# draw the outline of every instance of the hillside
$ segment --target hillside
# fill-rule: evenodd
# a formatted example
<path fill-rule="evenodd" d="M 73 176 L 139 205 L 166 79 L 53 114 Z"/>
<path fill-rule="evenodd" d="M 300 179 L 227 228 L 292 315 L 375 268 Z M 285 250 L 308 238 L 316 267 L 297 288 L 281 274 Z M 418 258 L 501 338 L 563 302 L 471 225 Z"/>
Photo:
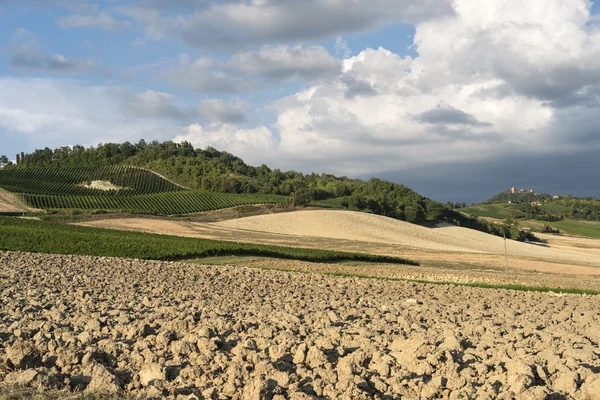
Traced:
<path fill-rule="evenodd" d="M 87 148 L 79 146 L 37 150 L 29 154 L 17 154 L 17 164 L 4 167 L 5 178 L 0 175 L 0 188 L 7 184 L 15 193 L 25 193 L 24 200 L 44 209 L 62 208 L 104 209 L 169 215 L 202 211 L 239 204 L 248 204 L 264 202 L 287 202 L 290 198 L 295 206 L 312 205 L 368 212 L 422 225 L 428 225 L 441 221 L 519 240 L 536 239 L 509 225 L 499 226 L 464 215 L 443 204 L 425 197 L 402 185 L 374 178 L 367 181 L 324 174 L 305 174 L 294 171 L 285 172 L 262 165 L 258 167 L 250 166 L 234 155 L 211 148 L 195 149 L 190 143 L 156 142 L 147 143 L 142 140 L 135 145 L 127 142 L 119 144 L 109 143 Z M 126 167 L 143 168 L 160 175 L 149 177 L 155 180 L 163 176 L 172 182 L 158 192 L 136 192 L 126 180 L 110 177 L 113 185 L 120 187 L 101 192 L 95 191 L 91 199 L 87 193 L 92 189 L 81 187 L 80 181 L 106 180 L 111 167 L 121 170 Z M 56 175 L 37 189 L 37 185 L 24 178 L 16 185 L 6 178 L 10 173 L 40 179 L 42 172 Z M 211 206 L 206 198 L 214 195 L 243 196 L 234 201 L 213 200 Z M 198 191 L 198 195 L 190 194 L 174 183 Z M 90 177 L 89 171 L 106 171 L 94 178 Z M 68 179 L 63 177 L 66 172 Z"/>
<path fill-rule="evenodd" d="M 383 243 L 433 251 L 470 253 L 477 254 L 486 253 L 503 255 L 505 250 L 504 241 L 500 238 L 484 233 L 459 227 L 447 226 L 428 228 L 380 216 L 354 212 L 331 210 L 317 210 L 289 213 L 255 216 L 220 222 L 214 225 L 225 228 L 289 235 L 367 242 L 371 242 L 375 245 Z M 528 257 L 555 262 L 580 262 L 600 265 L 600 255 L 567 251 L 521 243 L 511 242 L 509 245 L 511 257 Z"/>
<path fill-rule="evenodd" d="M 483 203 L 456 209 L 469 216 L 508 221 L 515 220 L 517 224 L 534 232 L 559 233 L 597 238 L 600 237 L 600 200 L 596 198 L 578 198 L 570 195 L 566 196 L 552 196 L 545 194 L 503 192 Z"/>
<path fill-rule="evenodd" d="M 215 193 L 207 191 L 187 189 L 151 171 L 137 167 L 125 166 L 100 166 L 101 167 L 8 168 L 0 169 L 0 188 L 11 192 L 29 207 L 48 210 L 72 209 L 94 211 L 99 210 L 161 215 L 181 215 L 251 204 L 274 203 L 286 203 L 287 197 L 272 195 Z M 10 198 L 7 191 L 3 197 Z M 10 209 L 6 211 L 14 211 L 14 204 Z"/>
<path fill-rule="evenodd" d="M 523 204 L 535 202 L 543 202 L 553 198 L 552 196 L 546 193 L 526 192 L 517 192 L 513 193 L 510 191 L 505 191 L 495 195 L 486 201 L 481 204 L 511 203 L 514 204 Z"/>

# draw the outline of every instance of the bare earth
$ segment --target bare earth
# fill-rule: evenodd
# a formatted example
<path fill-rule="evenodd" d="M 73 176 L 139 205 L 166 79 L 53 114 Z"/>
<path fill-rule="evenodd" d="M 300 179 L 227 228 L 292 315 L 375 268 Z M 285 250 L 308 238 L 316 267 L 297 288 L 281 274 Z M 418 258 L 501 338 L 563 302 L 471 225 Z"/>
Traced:
<path fill-rule="evenodd" d="M 233 267 L 211 267 L 174 263 L 0 252 L 0 387 L 22 386 L 77 390 L 105 394 L 109 399 L 122 395 L 132 398 L 229 399 L 451 399 L 599 399 L 600 297 L 592 296 L 546 294 L 326 276 Z"/>
<path fill-rule="evenodd" d="M 0 190 L 0 212 L 21 212 L 27 209 L 14 195 L 13 195 L 1 189 Z"/>
<path fill-rule="evenodd" d="M 88 183 L 82 184 L 83 187 L 90 189 L 95 189 L 105 191 L 120 190 L 124 188 L 119 186 L 118 186 L 108 181 L 96 180 L 95 181 L 91 181 L 88 185 Z"/>

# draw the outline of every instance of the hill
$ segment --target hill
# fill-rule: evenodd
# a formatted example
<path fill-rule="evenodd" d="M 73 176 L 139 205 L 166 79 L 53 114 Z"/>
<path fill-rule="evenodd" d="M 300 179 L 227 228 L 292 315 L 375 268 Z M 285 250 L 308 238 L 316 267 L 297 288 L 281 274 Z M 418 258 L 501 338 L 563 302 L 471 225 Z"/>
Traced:
<path fill-rule="evenodd" d="M 16 193 L 25 192 L 24 200 L 43 208 L 95 208 L 159 214 L 176 214 L 202 211 L 218 207 L 232 206 L 236 201 L 242 204 L 261 202 L 283 202 L 292 197 L 293 206 L 314 205 L 368 212 L 414 223 L 426 225 L 442 220 L 450 223 L 520 240 L 535 239 L 510 226 L 499 226 L 464 215 L 443 204 L 425 197 L 402 185 L 374 178 L 367 181 L 324 174 L 305 174 L 294 171 L 283 172 L 266 166 L 253 167 L 231 154 L 210 148 L 197 150 L 190 143 L 158 142 L 147 143 L 142 140 L 135 145 L 128 142 L 119 144 L 109 143 L 87 148 L 81 146 L 39 149 L 29 154 L 17 154 L 17 164 L 4 167 L 4 172 L 39 177 L 42 170 L 53 171 L 55 177 L 37 191 L 25 180 L 10 189 Z M 114 179 L 107 181 L 120 188 L 105 186 L 105 192 L 95 192 L 90 197 L 86 194 L 91 188 L 81 188 L 80 180 L 105 180 L 106 172 L 90 177 L 89 172 L 109 168 L 137 167 L 152 171 L 174 183 L 198 191 L 195 196 L 173 184 L 157 192 L 133 192 L 128 181 Z M 226 202 L 217 198 L 208 207 L 206 198 L 215 194 L 245 196 Z M 77 178 L 63 176 L 74 169 L 81 169 Z M 12 183 L 4 179 L 0 175 L 0 187 Z M 191 206 L 179 207 L 180 202 Z"/>
<path fill-rule="evenodd" d="M 493 197 L 482 203 L 483 204 L 509 203 L 514 204 L 523 204 L 535 202 L 542 202 L 547 200 L 552 199 L 552 196 L 546 193 L 524 192 L 516 192 L 507 191 L 496 194 Z"/>
<path fill-rule="evenodd" d="M 48 210 L 61 209 L 119 211 L 125 212 L 162 215 L 175 215 L 188 214 L 243 205 L 263 203 L 287 203 L 287 197 L 273 195 L 216 193 L 200 190 L 190 190 L 146 169 L 128 166 L 99 166 L 101 167 L 8 168 L 0 169 L 0 187 L 11 192 L 29 207 Z"/>
<path fill-rule="evenodd" d="M 570 195 L 564 196 L 552 196 L 545 194 L 521 193 L 513 193 L 507 192 L 495 196 L 485 202 L 467 207 L 460 208 L 461 211 L 470 215 L 501 219 L 509 218 L 532 219 L 554 222 L 568 219 L 586 221 L 600 221 L 600 199 L 594 198 L 578 198 Z M 537 199 L 529 202 L 533 195 Z"/>
<path fill-rule="evenodd" d="M 362 213 L 337 210 L 308 210 L 295 213 L 288 213 L 254 216 L 220 222 L 215 225 L 225 228 L 244 230 L 315 238 L 341 239 L 353 241 L 391 244 L 430 251 L 455 252 L 504 255 L 505 250 L 502 238 L 456 226 L 439 226 L 432 229 L 380 216 Z M 511 257 L 526 257 L 555 262 L 574 262 L 600 265 L 600 255 L 582 253 L 521 243 L 510 242 L 509 247 Z"/>
<path fill-rule="evenodd" d="M 564 196 L 551 196 L 547 194 L 541 194 L 526 192 L 519 193 L 503 192 L 482 203 L 466 207 L 457 208 L 457 210 L 467 215 L 507 221 L 514 225 L 513 219 L 519 225 L 536 232 L 554 233 L 561 232 L 573 235 L 592 237 L 600 237 L 600 200 L 596 198 L 578 198 L 570 195 Z"/>

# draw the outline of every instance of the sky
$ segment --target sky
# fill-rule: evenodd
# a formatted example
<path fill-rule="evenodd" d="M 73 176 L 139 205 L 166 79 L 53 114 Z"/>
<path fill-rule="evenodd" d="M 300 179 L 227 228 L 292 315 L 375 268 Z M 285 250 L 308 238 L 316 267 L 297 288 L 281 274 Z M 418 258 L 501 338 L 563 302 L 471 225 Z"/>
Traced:
<path fill-rule="evenodd" d="M 16 153 L 40 148 L 144 140 L 190 141 L 197 149 L 210 146 L 236 154 L 251 165 L 362 178 L 378 177 L 406 185 L 426 196 L 441 201 L 476 202 L 514 186 L 545 192 L 600 197 L 600 4 L 584 0 L 165 0 L 0 0 L 0 153 L 14 159 Z"/>

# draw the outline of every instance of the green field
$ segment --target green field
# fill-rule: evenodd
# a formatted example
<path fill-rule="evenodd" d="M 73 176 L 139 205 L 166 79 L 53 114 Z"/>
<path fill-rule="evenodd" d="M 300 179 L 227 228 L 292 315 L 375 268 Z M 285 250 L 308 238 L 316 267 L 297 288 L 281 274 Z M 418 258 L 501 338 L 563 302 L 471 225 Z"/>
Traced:
<path fill-rule="evenodd" d="M 517 218 L 523 215 L 523 213 L 513 208 L 514 207 L 519 206 L 507 203 L 499 203 L 495 204 L 483 204 L 459 209 L 455 210 L 457 211 L 469 214 L 474 216 L 481 217 L 485 217 L 499 219 L 513 218 Z"/>
<path fill-rule="evenodd" d="M 592 221 L 585 221 L 565 219 L 561 221 L 551 222 L 535 220 L 518 220 L 519 224 L 523 227 L 528 228 L 538 232 L 542 230 L 545 224 L 557 229 L 562 233 L 572 235 L 584 236 L 594 238 L 600 238 L 600 222 Z M 485 204 L 459 209 L 457 210 L 474 216 L 498 219 L 504 219 L 511 218 L 518 219 L 524 214 L 513 208 L 519 205 L 504 203 L 498 203 L 496 204 Z M 541 208 L 550 211 L 562 212 L 569 210 L 569 207 L 559 204 L 550 202 L 541 206 Z"/>
<path fill-rule="evenodd" d="M 564 220 L 562 221 L 553 222 L 535 221 L 541 224 L 545 224 L 550 226 L 561 231 L 561 233 L 564 233 L 572 235 L 584 236 L 594 238 L 600 238 L 600 222 L 590 221 Z"/>
<path fill-rule="evenodd" d="M 11 217 L 0 217 L 0 250 L 42 253 L 65 254 L 117 257 L 139 259 L 172 260 L 233 255 L 248 255 L 319 262 L 362 261 L 367 262 L 420 265 L 414 261 L 397 257 L 275 246 L 250 244 L 162 235 L 67 225 L 55 222 L 27 220 Z"/>
<path fill-rule="evenodd" d="M 17 168 L 0 170 L 0 187 L 13 193 L 29 207 L 37 209 L 49 210 L 72 209 L 77 210 L 123 212 L 160 215 L 182 215 L 252 204 L 271 204 L 288 203 L 288 198 L 284 196 L 257 194 L 232 194 L 186 189 L 145 169 L 123 166 L 107 166 L 95 168 L 87 167 L 75 168 L 21 169 Z M 95 180 L 109 183 L 118 189 L 106 190 L 85 187 Z"/>

